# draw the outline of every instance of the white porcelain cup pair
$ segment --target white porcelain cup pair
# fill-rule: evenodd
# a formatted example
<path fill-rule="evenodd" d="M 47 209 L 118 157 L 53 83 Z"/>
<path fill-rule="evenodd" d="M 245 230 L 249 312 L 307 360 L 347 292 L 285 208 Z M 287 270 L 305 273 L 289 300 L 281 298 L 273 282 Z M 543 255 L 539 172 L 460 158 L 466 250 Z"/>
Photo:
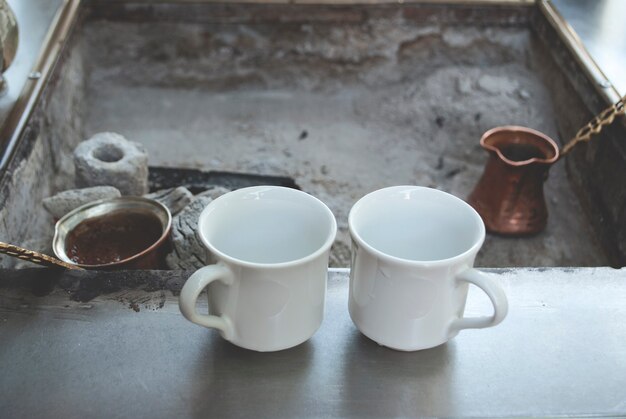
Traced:
<path fill-rule="evenodd" d="M 463 201 L 445 192 L 419 186 L 396 186 L 375 191 L 360 199 L 350 211 L 349 226 L 353 244 L 349 294 L 349 314 L 359 330 L 377 343 L 395 349 L 409 351 L 429 348 L 446 342 L 463 329 L 494 326 L 505 318 L 508 306 L 505 294 L 497 281 L 473 268 L 474 259 L 485 238 L 485 226 L 476 211 Z M 179 301 L 181 311 L 187 319 L 202 326 L 218 329 L 224 338 L 236 345 L 258 351 L 275 351 L 293 347 L 309 339 L 320 326 L 323 318 L 329 252 L 336 234 L 336 221 L 328 207 L 316 198 L 297 190 L 272 186 L 261 186 L 236 190 L 212 201 L 200 215 L 198 235 L 217 263 L 200 269 L 189 278 L 182 289 Z M 479 286 L 489 297 L 494 307 L 493 316 L 463 318 L 469 283 Z M 206 287 L 209 301 L 209 315 L 196 312 L 196 300 Z"/>

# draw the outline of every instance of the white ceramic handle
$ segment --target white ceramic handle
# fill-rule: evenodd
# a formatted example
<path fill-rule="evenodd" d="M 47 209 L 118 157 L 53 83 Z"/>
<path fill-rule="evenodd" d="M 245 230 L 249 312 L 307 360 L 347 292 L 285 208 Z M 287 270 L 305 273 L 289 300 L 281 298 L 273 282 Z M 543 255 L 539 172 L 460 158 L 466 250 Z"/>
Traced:
<path fill-rule="evenodd" d="M 188 278 L 181 291 L 179 298 L 179 307 L 184 317 L 192 322 L 205 327 L 219 329 L 223 334 L 224 338 L 231 339 L 233 334 L 233 329 L 229 319 L 223 316 L 207 315 L 197 313 L 196 308 L 197 299 L 204 288 L 212 282 L 218 280 L 229 286 L 233 280 L 233 275 L 231 271 L 227 266 L 220 264 L 216 264 L 203 267 L 197 271 Z"/>
<path fill-rule="evenodd" d="M 494 309 L 494 314 L 491 316 L 460 318 L 452 321 L 450 328 L 451 331 L 458 331 L 462 329 L 476 328 L 475 329 L 494 326 L 500 323 L 506 316 L 508 312 L 508 302 L 504 291 L 499 283 L 485 274 L 475 269 L 470 268 L 457 275 L 456 280 L 462 282 L 467 282 L 476 285 L 484 291 L 492 302 Z"/>

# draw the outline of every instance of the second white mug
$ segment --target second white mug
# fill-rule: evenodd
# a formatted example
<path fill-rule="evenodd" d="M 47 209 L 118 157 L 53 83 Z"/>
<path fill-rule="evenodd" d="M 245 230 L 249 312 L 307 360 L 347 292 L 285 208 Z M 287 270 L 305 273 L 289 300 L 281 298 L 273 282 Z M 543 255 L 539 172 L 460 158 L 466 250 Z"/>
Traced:
<path fill-rule="evenodd" d="M 354 323 L 361 332 L 381 345 L 400 350 L 408 351 L 424 349 L 439 345 L 454 337 L 463 329 L 495 326 L 503 320 L 508 310 L 507 298 L 497 280 L 473 268 L 474 260 L 485 238 L 485 228 L 482 220 L 476 211 L 462 200 L 439 190 L 415 186 L 396 186 L 375 191 L 360 199 L 352 208 L 349 215 L 349 227 L 352 240 L 352 257 L 349 293 L 349 313 Z M 494 315 L 487 317 L 463 317 L 469 284 L 475 284 L 488 295 L 494 307 Z"/>

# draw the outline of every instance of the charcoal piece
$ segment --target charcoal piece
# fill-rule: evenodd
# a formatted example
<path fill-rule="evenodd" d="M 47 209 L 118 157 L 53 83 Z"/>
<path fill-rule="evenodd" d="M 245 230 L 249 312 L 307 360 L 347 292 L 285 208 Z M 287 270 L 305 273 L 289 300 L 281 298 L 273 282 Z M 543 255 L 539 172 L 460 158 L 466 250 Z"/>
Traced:
<path fill-rule="evenodd" d="M 171 238 L 172 236 L 172 252 L 166 256 L 166 263 L 168 268 L 176 270 L 194 270 L 206 265 L 209 263 L 208 254 L 206 249 L 200 240 L 197 235 L 198 225 L 198 220 L 201 212 L 213 199 L 208 196 L 196 197 L 192 203 L 188 205 L 177 215 L 173 217 Z"/>
<path fill-rule="evenodd" d="M 206 265 L 208 262 L 207 251 L 198 236 L 198 220 L 203 209 L 214 199 L 226 193 L 230 192 L 230 190 L 219 186 L 213 186 L 192 198 L 192 202 L 188 205 L 177 215 L 173 218 L 172 229 L 172 251 L 166 258 L 166 263 L 168 268 L 176 270 L 194 270 Z"/>
<path fill-rule="evenodd" d="M 59 219 L 69 212 L 78 207 L 90 202 L 102 199 L 107 199 L 120 197 L 121 193 L 117 188 L 110 186 L 98 186 L 93 187 L 78 189 L 67 190 L 59 193 L 51 197 L 43 199 L 42 203 L 44 207 L 54 218 Z"/>
<path fill-rule="evenodd" d="M 149 182 L 151 191 L 175 187 L 179 186 L 183 186 L 190 190 L 193 194 L 198 194 L 214 186 L 220 186 L 233 190 L 250 186 L 271 185 L 288 187 L 297 189 L 301 189 L 291 178 L 283 176 L 263 175 L 248 173 L 241 173 L 218 171 L 205 171 L 194 169 L 151 166 L 149 169 Z"/>
<path fill-rule="evenodd" d="M 192 202 L 194 198 L 192 193 L 186 187 L 177 187 L 175 188 L 171 188 L 158 191 L 144 195 L 145 198 L 153 199 L 161 203 L 167 207 L 172 215 L 176 215 L 188 205 Z"/>

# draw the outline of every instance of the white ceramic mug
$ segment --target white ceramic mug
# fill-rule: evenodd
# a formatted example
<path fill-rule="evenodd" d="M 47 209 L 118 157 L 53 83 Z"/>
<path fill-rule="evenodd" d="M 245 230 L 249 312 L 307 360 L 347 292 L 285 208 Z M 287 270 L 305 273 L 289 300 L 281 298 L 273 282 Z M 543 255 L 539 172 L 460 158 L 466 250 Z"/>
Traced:
<path fill-rule="evenodd" d="M 482 220 L 476 211 L 462 200 L 442 191 L 418 186 L 396 186 L 375 191 L 361 198 L 352 208 L 349 215 L 349 227 L 352 239 L 352 258 L 349 297 L 349 312 L 354 323 L 363 334 L 380 344 L 395 349 L 409 351 L 430 348 L 444 343 L 458 334 L 461 329 L 490 327 L 500 323 L 508 312 L 508 303 L 502 288 L 495 279 L 473 268 L 474 260 L 485 238 L 485 228 Z M 463 317 L 469 283 L 479 287 L 489 296 L 494 308 L 494 315 L 487 317 Z"/>
<path fill-rule="evenodd" d="M 218 263 L 200 269 L 189 278 L 181 290 L 179 304 L 182 314 L 191 321 L 202 326 L 218 329 L 226 340 L 245 348 L 260 351 L 274 351 L 293 347 L 309 339 L 320 326 L 323 316 L 329 253 L 336 234 L 336 221 L 330 209 L 319 200 L 301 191 L 277 186 L 261 186 L 240 189 L 226 194 L 212 201 L 201 213 L 198 228 L 199 237 Z M 209 300 L 209 315 L 199 314 L 195 306 L 199 295 L 206 286 Z"/>

